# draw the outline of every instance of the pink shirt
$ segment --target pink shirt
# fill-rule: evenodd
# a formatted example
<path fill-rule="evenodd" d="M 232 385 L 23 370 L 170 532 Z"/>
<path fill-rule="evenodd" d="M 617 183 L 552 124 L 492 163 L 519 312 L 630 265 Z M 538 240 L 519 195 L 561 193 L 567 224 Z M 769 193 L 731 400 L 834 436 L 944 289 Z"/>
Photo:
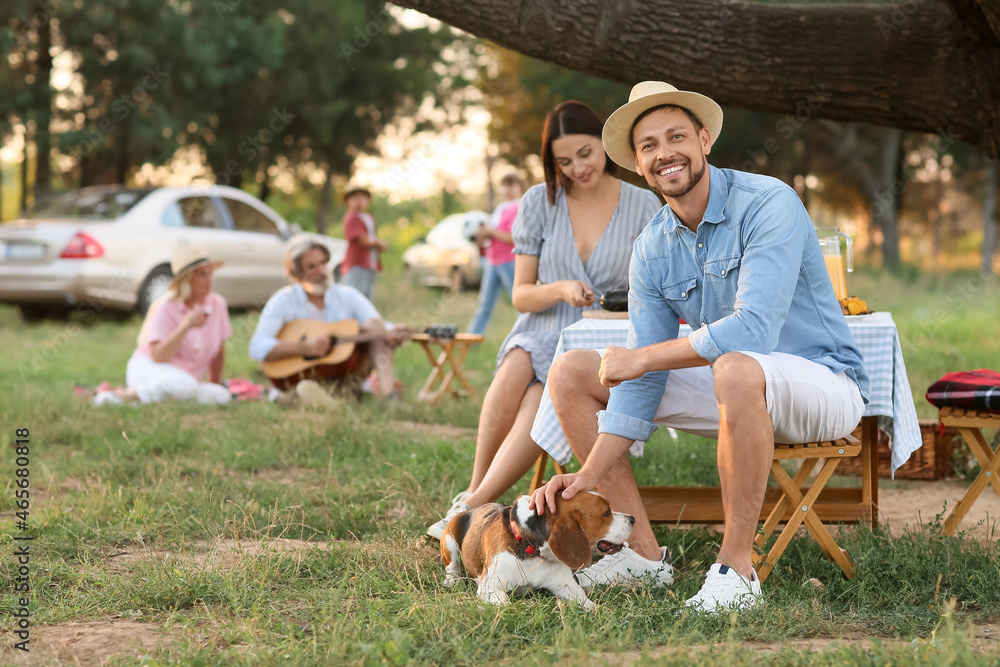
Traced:
<path fill-rule="evenodd" d="M 491 265 L 495 265 L 505 264 L 514 260 L 514 245 L 511 243 L 505 243 L 495 238 L 492 238 L 489 245 L 486 250 L 486 256 Z M 519 207 L 519 202 L 515 201 L 506 205 L 501 214 L 500 221 L 496 228 L 498 230 L 510 233 Z"/>
<path fill-rule="evenodd" d="M 232 331 L 226 302 L 222 296 L 216 293 L 210 293 L 199 307 L 206 308 L 210 311 L 206 322 L 202 327 L 193 327 L 186 332 L 176 353 L 169 363 L 188 372 L 199 381 L 208 380 L 205 376 L 211 362 L 222 348 L 223 342 L 232 335 Z M 150 344 L 167 338 L 178 326 L 191 309 L 181 299 L 172 299 L 165 302 L 151 315 L 147 339 L 135 353 L 151 357 Z"/>

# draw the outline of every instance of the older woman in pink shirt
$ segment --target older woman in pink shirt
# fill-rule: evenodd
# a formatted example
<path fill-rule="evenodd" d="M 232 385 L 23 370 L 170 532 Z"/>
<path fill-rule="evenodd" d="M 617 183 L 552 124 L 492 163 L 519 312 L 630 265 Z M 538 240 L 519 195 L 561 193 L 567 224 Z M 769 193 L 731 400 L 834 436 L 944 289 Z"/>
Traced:
<path fill-rule="evenodd" d="M 122 395 L 123 399 L 138 400 L 144 404 L 165 400 L 194 400 L 207 404 L 225 404 L 231 399 L 229 391 L 220 384 L 225 357 L 225 341 L 232 333 L 226 302 L 222 296 L 212 291 L 212 273 L 224 262 L 211 260 L 202 248 L 184 248 L 179 251 L 172 263 L 174 278 L 165 294 L 150 307 L 138 339 L 138 346 L 128 363 L 126 373 L 127 389 Z"/>

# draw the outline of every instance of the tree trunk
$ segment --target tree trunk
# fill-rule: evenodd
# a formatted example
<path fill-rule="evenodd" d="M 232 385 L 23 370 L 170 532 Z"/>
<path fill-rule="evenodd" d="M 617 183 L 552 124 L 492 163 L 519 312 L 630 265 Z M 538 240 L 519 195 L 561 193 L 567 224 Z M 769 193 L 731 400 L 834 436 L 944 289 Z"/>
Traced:
<path fill-rule="evenodd" d="M 899 243 L 898 220 L 900 204 L 906 187 L 903 179 L 901 153 L 902 131 L 897 129 L 888 129 L 885 134 L 876 174 L 878 179 L 870 185 L 873 192 L 872 217 L 881 230 L 883 236 L 882 251 L 883 265 L 893 271 L 898 271 L 901 263 Z"/>
<path fill-rule="evenodd" d="M 23 152 L 23 157 L 21 165 L 21 178 L 20 201 L 19 211 L 22 213 L 27 210 L 28 206 L 29 178 L 29 146 L 28 129 L 26 123 L 25 130 Z"/>
<path fill-rule="evenodd" d="M 128 156 L 129 144 L 129 127 L 126 123 L 119 130 L 115 142 L 116 151 L 115 168 L 115 184 L 125 185 L 130 165 Z"/>
<path fill-rule="evenodd" d="M 991 275 L 993 271 L 993 256 L 997 249 L 998 235 L 998 228 L 996 216 L 997 202 L 997 160 L 987 160 L 984 173 L 983 216 L 984 234 L 981 252 L 982 257 L 981 270 L 984 275 Z"/>
<path fill-rule="evenodd" d="M 328 217 L 332 202 L 332 180 L 333 176 L 332 169 L 327 165 L 325 173 L 325 177 L 320 199 L 316 223 L 317 227 L 317 233 L 325 235 L 328 228 Z"/>
<path fill-rule="evenodd" d="M 696 90 L 725 105 L 789 115 L 790 121 L 818 118 L 857 121 L 941 135 L 946 141 L 964 140 L 996 158 L 1000 154 L 1000 28 L 994 28 L 999 11 L 983 0 L 915 0 L 898 4 L 796 4 L 710 0 L 510 0 L 395 0 L 395 4 L 417 9 L 451 25 L 527 55 L 590 74 L 630 84 L 643 79 L 666 80 L 679 88 Z"/>
<path fill-rule="evenodd" d="M 268 171 L 270 160 L 265 159 L 262 165 L 262 179 L 259 194 L 259 198 L 262 202 L 266 203 L 270 195 L 271 189 Z"/>
<path fill-rule="evenodd" d="M 51 53 L 52 41 L 52 32 L 51 21 L 46 21 L 38 29 L 39 46 L 37 64 L 35 102 L 36 108 L 34 117 L 36 122 L 35 138 L 36 150 L 36 167 L 34 186 L 34 200 L 36 204 L 45 200 L 51 192 L 51 142 L 50 127 L 52 112 L 51 76 L 53 61 Z"/>

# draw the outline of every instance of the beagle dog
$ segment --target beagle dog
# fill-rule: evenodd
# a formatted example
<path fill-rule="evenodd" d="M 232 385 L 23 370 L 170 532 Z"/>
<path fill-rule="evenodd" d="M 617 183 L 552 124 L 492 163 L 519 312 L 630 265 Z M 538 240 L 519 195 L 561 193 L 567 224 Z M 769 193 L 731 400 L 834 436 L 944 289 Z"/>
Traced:
<path fill-rule="evenodd" d="M 478 598 L 495 605 L 506 604 L 509 594 L 523 594 L 534 589 L 547 589 L 558 597 L 576 602 L 586 608 L 593 606 L 573 572 L 590 564 L 592 551 L 610 555 L 621 550 L 635 523 L 634 516 L 612 511 L 607 500 L 595 492 L 580 493 L 568 500 L 557 497 L 556 513 L 547 512 L 541 516 L 528 508 L 530 496 L 520 496 L 511 507 L 494 502 L 454 516 L 441 538 L 441 554 L 446 567 L 445 585 L 450 586 L 457 582 L 464 568 L 478 583 Z"/>

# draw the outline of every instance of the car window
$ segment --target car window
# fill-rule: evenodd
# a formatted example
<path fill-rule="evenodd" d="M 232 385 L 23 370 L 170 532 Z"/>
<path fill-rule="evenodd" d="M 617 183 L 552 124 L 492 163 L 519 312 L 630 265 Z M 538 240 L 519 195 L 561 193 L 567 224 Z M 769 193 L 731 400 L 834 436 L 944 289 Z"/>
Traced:
<path fill-rule="evenodd" d="M 165 211 L 160 224 L 165 227 L 171 227 L 180 228 L 185 226 L 184 218 L 180 208 L 176 202 L 172 202 Z"/>
<path fill-rule="evenodd" d="M 180 199 L 177 203 L 180 209 L 185 226 L 189 227 L 212 228 L 221 228 L 223 227 L 209 198 L 201 196 Z"/>
<path fill-rule="evenodd" d="M 93 220 L 111 220 L 119 217 L 129 210 L 148 194 L 152 190 L 132 190 L 87 188 L 82 190 L 70 192 L 60 196 L 54 200 L 30 211 L 25 214 L 27 218 L 67 218 Z"/>
<path fill-rule="evenodd" d="M 221 200 L 228 210 L 236 230 L 272 234 L 278 236 L 279 232 L 277 225 L 259 211 L 246 203 L 233 199 L 223 198 Z"/>

